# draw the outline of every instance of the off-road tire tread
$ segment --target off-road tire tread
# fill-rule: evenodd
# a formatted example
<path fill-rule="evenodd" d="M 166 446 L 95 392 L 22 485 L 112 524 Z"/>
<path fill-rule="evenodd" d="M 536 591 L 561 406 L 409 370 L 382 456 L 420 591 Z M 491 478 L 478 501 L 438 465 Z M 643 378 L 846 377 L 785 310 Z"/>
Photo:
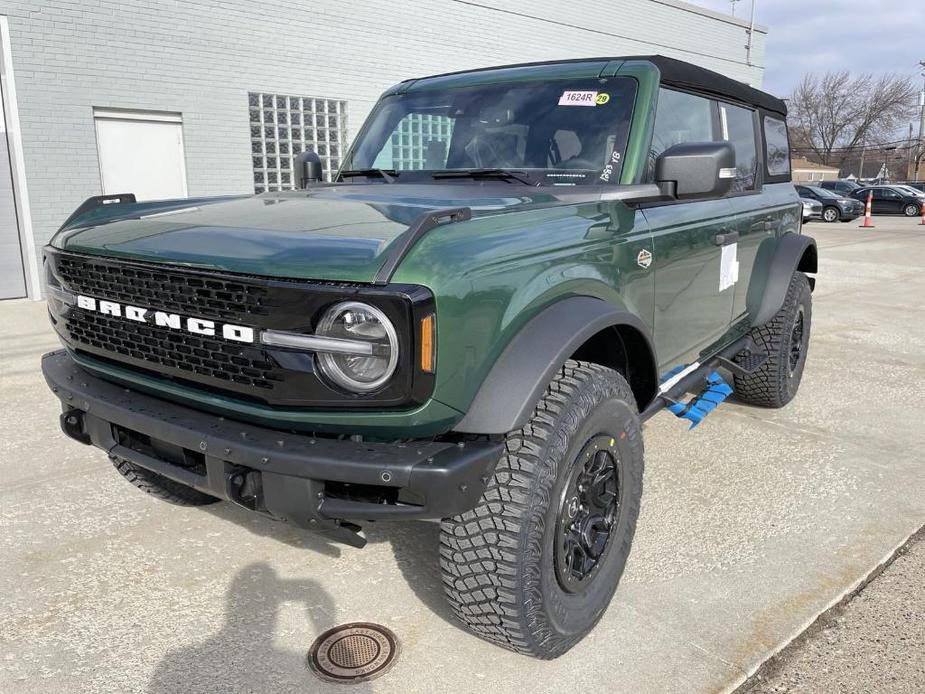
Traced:
<path fill-rule="evenodd" d="M 524 428 L 506 435 L 504 452 L 476 508 L 441 522 L 440 563 L 446 597 L 457 618 L 474 634 L 510 650 L 543 659 L 552 659 L 567 651 L 589 631 L 564 637 L 551 631 L 542 612 L 530 607 L 542 604 L 540 574 L 546 511 L 550 503 L 560 463 L 581 423 L 597 404 L 612 396 L 629 403 L 636 414 L 634 395 L 620 373 L 596 364 L 569 360 L 552 380 Z M 634 465 L 641 486 L 644 447 L 637 418 L 625 433 L 635 455 L 624 463 Z M 628 506 L 628 525 L 620 546 L 610 549 L 628 556 L 639 511 L 639 496 L 631 497 Z"/>
<path fill-rule="evenodd" d="M 750 335 L 757 347 L 766 351 L 769 356 L 765 363 L 753 374 L 743 376 L 734 375 L 734 391 L 736 399 L 747 404 L 770 408 L 781 408 L 789 402 L 785 389 L 788 365 L 788 352 L 783 348 L 789 345 L 790 330 L 800 297 L 805 289 L 809 290 L 809 283 L 806 275 L 801 272 L 795 272 L 792 277 L 782 307 L 768 323 L 753 328 Z M 811 327 L 807 324 L 806 331 Z"/>
<path fill-rule="evenodd" d="M 159 499 L 178 506 L 201 506 L 211 504 L 221 500 L 185 485 L 148 470 L 117 456 L 110 456 L 111 461 L 119 473 L 134 486 L 148 494 Z"/>

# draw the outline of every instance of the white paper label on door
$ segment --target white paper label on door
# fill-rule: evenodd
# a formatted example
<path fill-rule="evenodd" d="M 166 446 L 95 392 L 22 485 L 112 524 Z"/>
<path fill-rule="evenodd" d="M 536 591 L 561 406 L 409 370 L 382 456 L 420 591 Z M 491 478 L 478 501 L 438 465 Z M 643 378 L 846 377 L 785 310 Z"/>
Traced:
<path fill-rule="evenodd" d="M 737 260 L 737 243 L 726 245 L 721 248 L 721 260 L 719 290 L 721 292 L 731 287 L 737 282 L 738 278 L 739 264 Z"/>

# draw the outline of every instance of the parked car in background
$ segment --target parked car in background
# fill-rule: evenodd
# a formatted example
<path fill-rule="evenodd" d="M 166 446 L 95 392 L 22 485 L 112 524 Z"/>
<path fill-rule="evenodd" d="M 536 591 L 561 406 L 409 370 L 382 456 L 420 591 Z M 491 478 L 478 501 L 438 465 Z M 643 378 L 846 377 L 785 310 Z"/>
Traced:
<path fill-rule="evenodd" d="M 850 222 L 864 213 L 864 204 L 853 198 L 846 197 L 833 191 L 815 186 L 801 185 L 794 185 L 801 199 L 815 200 L 822 205 L 821 218 L 825 221 L 831 223 L 837 221 Z"/>
<path fill-rule="evenodd" d="M 830 180 L 828 181 L 820 181 L 814 184 L 823 189 L 830 190 L 843 195 L 848 195 L 853 191 L 863 187 L 855 181 L 847 180 Z"/>
<path fill-rule="evenodd" d="M 891 187 L 907 192 L 910 194 L 920 198 L 925 198 L 925 192 L 908 184 L 893 184 Z"/>
<path fill-rule="evenodd" d="M 913 217 L 921 214 L 925 198 L 914 195 L 895 186 L 874 186 L 858 188 L 849 195 L 854 198 L 863 202 L 867 200 L 868 193 L 872 192 L 872 214 L 902 214 L 908 217 Z"/>
<path fill-rule="evenodd" d="M 822 203 L 810 198 L 804 198 L 802 196 L 800 200 L 803 208 L 802 213 L 802 220 L 804 224 L 814 219 L 822 219 L 823 209 Z"/>

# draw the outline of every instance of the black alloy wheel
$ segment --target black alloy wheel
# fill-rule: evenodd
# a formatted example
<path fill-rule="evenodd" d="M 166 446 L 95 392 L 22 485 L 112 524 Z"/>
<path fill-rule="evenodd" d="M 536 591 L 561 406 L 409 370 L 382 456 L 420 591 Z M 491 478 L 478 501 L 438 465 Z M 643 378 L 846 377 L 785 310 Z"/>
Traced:
<path fill-rule="evenodd" d="M 560 496 L 556 534 L 557 540 L 555 548 L 556 576 L 563 590 L 573 593 L 583 589 L 594 579 L 598 567 L 609 549 L 612 532 L 619 508 L 621 474 L 618 453 L 613 447 L 614 439 L 609 435 L 598 435 L 588 441 L 575 462 Z"/>

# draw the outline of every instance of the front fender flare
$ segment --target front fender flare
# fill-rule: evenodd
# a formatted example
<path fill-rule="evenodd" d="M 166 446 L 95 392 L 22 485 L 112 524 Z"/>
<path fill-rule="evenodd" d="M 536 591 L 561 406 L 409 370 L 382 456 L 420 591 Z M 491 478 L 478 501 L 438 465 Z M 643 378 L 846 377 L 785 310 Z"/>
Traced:
<path fill-rule="evenodd" d="M 508 344 L 488 373 L 464 417 L 453 429 L 458 432 L 488 434 L 501 434 L 518 429 L 527 422 L 536 404 L 556 372 L 587 340 L 608 327 L 629 326 L 640 332 L 652 356 L 652 383 L 658 383 L 654 347 L 647 327 L 640 318 L 626 310 L 618 308 L 600 299 L 589 297 L 571 297 L 552 304 L 526 323 Z"/>

